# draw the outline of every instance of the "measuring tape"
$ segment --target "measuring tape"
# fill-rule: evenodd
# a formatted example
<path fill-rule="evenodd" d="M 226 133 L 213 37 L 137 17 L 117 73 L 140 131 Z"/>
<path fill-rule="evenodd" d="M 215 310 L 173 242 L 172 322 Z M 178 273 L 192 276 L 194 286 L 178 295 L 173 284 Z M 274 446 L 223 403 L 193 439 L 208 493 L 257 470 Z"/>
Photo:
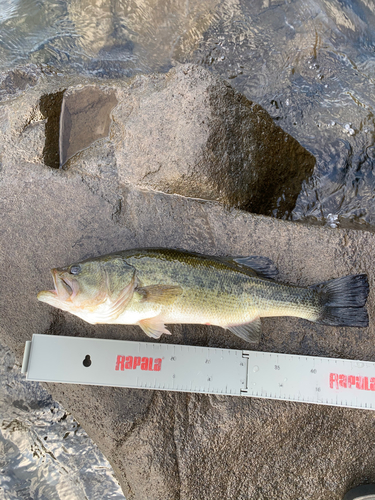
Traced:
<path fill-rule="evenodd" d="M 38 381 L 111 386 L 238 396 L 246 396 L 365 409 L 375 409 L 375 363 L 351 360 L 227 349 L 166 344 L 56 336 L 35 334 L 31 341 L 26 341 L 22 370 L 27 380 Z"/>

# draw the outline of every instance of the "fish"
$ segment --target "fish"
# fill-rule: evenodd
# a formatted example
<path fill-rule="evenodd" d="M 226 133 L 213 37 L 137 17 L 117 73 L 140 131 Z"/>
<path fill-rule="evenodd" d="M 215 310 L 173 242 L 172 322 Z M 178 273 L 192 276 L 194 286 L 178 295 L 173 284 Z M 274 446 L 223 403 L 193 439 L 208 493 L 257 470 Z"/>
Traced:
<path fill-rule="evenodd" d="M 261 256 L 234 256 L 226 257 L 210 256 L 181 250 L 161 248 L 141 248 L 118 252 L 86 260 L 64 267 L 51 269 L 55 290 L 38 292 L 38 300 L 75 315 L 91 324 L 112 324 L 137 325 L 151 338 L 158 339 L 163 334 L 171 334 L 165 324 L 202 324 L 222 327 L 250 343 L 259 342 L 261 335 L 261 317 L 293 316 L 324 325 L 358 327 L 367 327 L 369 322 L 365 305 L 369 291 L 368 279 L 365 273 L 337 278 L 308 287 L 285 284 L 274 280 L 279 272 L 275 265 L 269 258 Z"/>

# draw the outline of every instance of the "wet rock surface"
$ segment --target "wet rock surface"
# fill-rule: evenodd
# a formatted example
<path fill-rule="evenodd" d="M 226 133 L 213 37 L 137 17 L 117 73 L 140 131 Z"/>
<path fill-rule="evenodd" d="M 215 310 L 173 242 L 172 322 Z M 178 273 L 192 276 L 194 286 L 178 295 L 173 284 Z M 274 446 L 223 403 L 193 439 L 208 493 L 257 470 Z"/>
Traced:
<path fill-rule="evenodd" d="M 11 95 L 15 94 L 20 91 L 25 90 L 28 86 L 30 87 L 34 86 L 37 82 L 41 74 L 40 70 L 31 64 L 29 67 L 25 67 L 13 70 L 8 72 L 0 73 L 0 100 Z"/>
<path fill-rule="evenodd" d="M 37 291 L 53 287 L 49 269 L 89 257 L 127 248 L 154 246 L 175 247 L 215 255 L 263 255 L 272 259 L 279 269 L 279 280 L 305 286 L 347 274 L 365 272 L 369 275 L 370 293 L 368 304 L 370 327 L 366 329 L 330 328 L 290 317 L 263 320 L 263 335 L 258 350 L 374 360 L 374 281 L 375 235 L 365 232 L 303 226 L 223 207 L 219 202 L 193 199 L 143 188 L 121 173 L 125 163 L 117 148 L 121 127 L 138 134 L 140 129 L 122 125 L 114 111 L 108 138 L 102 138 L 68 161 L 66 170 L 51 169 L 43 164 L 46 120 L 39 108 L 41 94 L 60 92 L 64 87 L 43 82 L 0 107 L 0 242 L 1 280 L 0 309 L 1 315 L 0 338 L 21 360 L 25 341 L 34 333 L 149 341 L 139 328 L 113 325 L 89 325 L 75 317 L 37 302 Z M 374 417 L 372 412 L 257 399 L 133 390 L 117 388 L 48 384 L 50 393 L 69 410 L 100 447 L 110 461 L 128 499 L 184 499 L 207 498 L 270 499 L 340 499 L 346 490 L 364 480 L 375 480 Z M 246 342 L 219 328 L 204 326 L 173 325 L 171 338 L 162 337 L 161 342 L 248 349 Z M 149 78 L 147 85 L 164 85 L 164 77 Z M 121 93 L 129 93 L 130 87 L 125 86 L 116 92 L 121 109 Z M 122 142 L 132 143 L 124 132 Z M 193 155 L 187 144 L 184 151 Z"/>
<path fill-rule="evenodd" d="M 84 88 L 65 93 L 62 100 L 59 135 L 60 166 L 64 166 L 65 162 L 78 152 L 88 147 L 97 140 L 108 136 L 111 121 L 110 114 L 117 102 L 114 92 L 105 92 L 93 86 L 88 86 Z"/>
<path fill-rule="evenodd" d="M 119 485 L 113 476 L 113 469 L 98 448 L 74 419 L 51 396 L 40 384 L 27 381 L 20 371 L 19 366 L 9 348 L 0 344 L 0 461 L 1 465 L 0 484 L 1 498 L 5 500 L 38 499 L 65 500 L 100 500 L 104 498 L 114 500 L 125 500 Z"/>
<path fill-rule="evenodd" d="M 220 201 L 229 206 L 264 214 L 291 211 L 294 206 L 303 181 L 311 176 L 316 160 L 298 142 L 275 125 L 267 113 L 258 105 L 248 100 L 223 81 L 198 66 L 184 65 L 172 70 L 166 75 L 138 78 L 119 97 L 119 104 L 113 112 L 112 140 L 120 182 L 176 194 Z"/>

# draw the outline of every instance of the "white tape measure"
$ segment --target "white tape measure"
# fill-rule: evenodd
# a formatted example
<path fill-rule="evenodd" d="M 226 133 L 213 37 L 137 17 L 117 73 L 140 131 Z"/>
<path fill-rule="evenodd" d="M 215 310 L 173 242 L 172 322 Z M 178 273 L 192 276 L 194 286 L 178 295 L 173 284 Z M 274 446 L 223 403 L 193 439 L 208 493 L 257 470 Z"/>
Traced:
<path fill-rule="evenodd" d="M 42 335 L 37 334 L 26 343 L 22 369 L 28 380 L 38 381 L 126 387 L 227 395 L 247 396 L 366 409 L 375 409 L 375 363 L 341 359 L 251 351 L 177 345 Z"/>

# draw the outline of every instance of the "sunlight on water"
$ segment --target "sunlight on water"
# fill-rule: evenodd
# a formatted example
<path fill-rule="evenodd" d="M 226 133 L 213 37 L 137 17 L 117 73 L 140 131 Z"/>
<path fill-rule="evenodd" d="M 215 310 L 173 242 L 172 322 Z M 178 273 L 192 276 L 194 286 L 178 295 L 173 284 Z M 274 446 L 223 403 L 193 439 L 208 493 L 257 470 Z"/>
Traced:
<path fill-rule="evenodd" d="M 20 374 L 20 368 L 14 365 L 14 357 L 9 350 L 0 345 L 0 498 L 6 500 L 86 500 L 120 500 L 124 498 L 110 465 L 97 447 L 73 418 L 58 403 L 54 402 L 47 392 L 37 383 L 27 382 L 24 376 Z"/>
<path fill-rule="evenodd" d="M 45 1 L 29 0 L 0 0 L 0 70 L 31 62 L 37 65 L 50 65 L 60 71 L 87 73 L 100 77 L 126 77 L 154 71 L 166 71 L 179 62 L 196 62 L 209 68 L 251 99 L 261 104 L 281 127 L 293 136 L 318 159 L 314 175 L 306 181 L 294 210 L 285 214 L 275 205 L 273 216 L 295 220 L 326 221 L 329 214 L 361 224 L 375 225 L 374 125 L 375 41 L 375 4 L 368 0 L 221 0 L 129 0 L 98 0 Z"/>
<path fill-rule="evenodd" d="M 318 159 L 313 178 L 307 179 L 293 212 L 284 214 L 274 209 L 275 216 L 297 220 L 326 221 L 330 213 L 342 219 L 375 225 L 374 191 L 375 187 L 374 164 L 374 135 L 375 131 L 373 111 L 375 102 L 374 86 L 375 80 L 374 52 L 375 48 L 375 6 L 368 2 L 304 1 L 287 2 L 265 0 L 252 2 L 241 2 L 238 9 L 228 22 L 219 22 L 200 45 L 200 56 L 194 60 L 209 66 L 250 99 L 260 103 L 281 127 L 292 135 Z"/>

